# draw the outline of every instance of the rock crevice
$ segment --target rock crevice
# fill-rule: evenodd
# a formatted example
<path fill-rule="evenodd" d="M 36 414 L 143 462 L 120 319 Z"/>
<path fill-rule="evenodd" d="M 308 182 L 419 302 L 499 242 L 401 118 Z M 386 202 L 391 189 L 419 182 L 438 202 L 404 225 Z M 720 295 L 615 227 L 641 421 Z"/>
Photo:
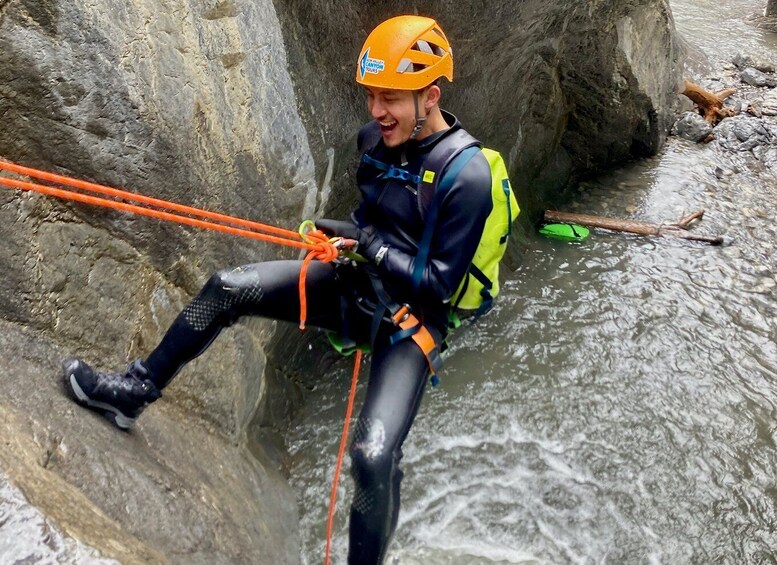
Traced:
<path fill-rule="evenodd" d="M 577 177 L 658 150 L 671 119 L 679 63 L 670 12 L 664 0 L 494 2 L 487 12 L 474 0 L 394 3 L 389 14 L 381 3 L 286 0 L 188 0 L 119 2 L 0 0 L 0 158 L 195 206 L 290 227 L 315 214 L 344 217 L 354 205 L 355 133 L 368 116 L 352 74 L 361 41 L 377 22 L 399 12 L 437 14 L 456 51 L 456 82 L 444 88 L 445 106 L 459 116 L 470 131 L 507 158 L 527 228 L 548 201 L 562 199 Z M 312 331 L 289 340 L 273 321 L 249 320 L 236 325 L 178 377 L 130 434 L 121 434 L 65 398 L 57 377 L 61 358 L 76 354 L 101 367 L 117 369 L 133 357 L 146 355 L 178 313 L 214 270 L 277 257 L 296 257 L 296 252 L 144 218 L 0 190 L 0 264 L 5 272 L 0 295 L 0 366 L 10 389 L 0 404 L 0 440 L 10 447 L 0 454 L 1 470 L 23 489 L 29 500 L 75 537 L 120 560 L 220 563 L 298 562 L 295 499 L 277 468 L 284 451 L 279 436 L 314 381 L 303 372 L 314 358 L 320 373 L 335 363 Z M 71 518 L 57 510 L 67 503 L 79 509 Z"/>

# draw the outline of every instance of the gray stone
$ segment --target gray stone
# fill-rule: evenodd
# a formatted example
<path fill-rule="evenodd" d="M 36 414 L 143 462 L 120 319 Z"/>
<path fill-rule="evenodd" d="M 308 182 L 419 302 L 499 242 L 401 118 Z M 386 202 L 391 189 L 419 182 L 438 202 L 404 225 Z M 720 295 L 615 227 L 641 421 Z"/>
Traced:
<path fill-rule="evenodd" d="M 79 408 L 66 397 L 58 374 L 60 361 L 69 351 L 51 344 L 41 332 L 0 320 L 0 371 L 14 379 L 7 381 L 0 407 L 0 466 L 36 508 L 74 538 L 123 563 L 294 563 L 298 561 L 297 517 L 292 492 L 272 466 L 252 456 L 241 441 L 226 441 L 224 436 L 207 423 L 186 417 L 172 394 L 149 407 L 130 433 L 121 433 L 99 415 Z"/>
<path fill-rule="evenodd" d="M 686 112 L 674 124 L 672 132 L 675 135 L 695 142 L 699 142 L 705 139 L 712 133 L 713 129 L 711 125 L 701 116 L 695 112 Z"/>
<path fill-rule="evenodd" d="M 728 100 L 730 104 L 733 105 L 734 110 L 737 114 L 747 112 L 750 106 L 750 101 L 740 98 L 732 98 Z"/>
<path fill-rule="evenodd" d="M 176 1 L 159 10 L 156 6 L 115 2 L 97 8 L 90 2 L 50 3 L 39 9 L 29 2 L 3 3 L 0 30 L 0 110 L 5 125 L 0 134 L 0 156 L 47 169 L 68 168 L 64 172 L 147 194 L 243 216 L 260 217 L 291 228 L 312 211 L 316 201 L 314 167 L 304 128 L 296 112 L 291 79 L 287 72 L 282 38 L 271 2 L 229 3 Z M 1 211 L 5 221 L 0 230 L 12 245 L 0 253 L 7 271 L 8 291 L 0 291 L 0 304 L 6 318 L 44 330 L 75 353 L 92 355 L 110 366 L 124 363 L 128 354 L 146 354 L 181 307 L 214 270 L 232 264 L 297 254 L 254 242 L 82 206 L 71 206 L 33 196 L 8 196 L 10 205 Z M 245 391 L 259 389 L 256 378 L 263 357 L 260 334 L 240 344 L 245 356 L 222 351 L 220 361 L 237 370 L 241 382 L 213 383 L 211 374 L 199 376 L 197 364 L 181 376 L 188 395 L 215 401 L 214 388 L 226 397 L 245 398 Z M 240 411 L 223 400 L 218 418 L 226 433 L 240 435 L 258 400 L 249 396 Z M 24 210 L 28 202 L 39 207 L 31 214 Z"/>
<path fill-rule="evenodd" d="M 736 55 L 732 61 L 736 67 L 742 70 L 750 67 L 765 73 L 771 73 L 775 71 L 775 66 L 771 61 L 759 56 L 754 57 L 747 55 L 740 54 Z"/>
<path fill-rule="evenodd" d="M 763 59 L 757 58 L 753 60 L 751 66 L 756 69 L 762 72 L 767 73 L 775 73 L 775 65 L 770 61 Z"/>
<path fill-rule="evenodd" d="M 777 114 L 777 91 L 772 90 L 767 93 L 760 101 L 760 107 L 763 114 L 772 116 Z"/>
<path fill-rule="evenodd" d="M 769 78 L 762 72 L 752 67 L 748 67 L 742 71 L 740 77 L 741 81 L 752 86 L 761 87 L 767 86 L 769 83 Z"/>
<path fill-rule="evenodd" d="M 732 60 L 732 62 L 735 66 L 741 70 L 748 68 L 753 66 L 753 61 L 751 57 L 747 55 L 741 53 L 737 53 Z"/>
<path fill-rule="evenodd" d="M 0 263 L 4 271 L 0 297 L 4 374 L 13 376 L 14 390 L 5 390 L 0 409 L 7 417 L 1 440 L 20 442 L 19 451 L 3 449 L 2 466 L 33 504 L 79 539 L 122 562 L 163 562 L 167 559 L 203 563 L 265 562 L 292 563 L 298 560 L 296 500 L 277 470 L 278 456 L 257 457 L 263 446 L 248 450 L 248 428 L 256 411 L 268 399 L 264 348 L 275 325 L 265 322 L 238 324 L 176 379 L 161 401 L 144 415 L 137 431 L 125 436 L 63 397 L 56 375 L 61 358 L 76 354 L 105 369 L 120 369 L 128 359 L 149 353 L 180 309 L 214 270 L 230 265 L 297 254 L 256 242 L 2 189 L 0 196 Z M 161 6 L 155 3 L 22 1 L 0 3 L 0 157 L 166 199 L 293 227 L 313 212 L 317 199 L 314 164 L 287 67 L 283 37 L 271 2 L 172 1 Z M 60 443 L 68 448 L 46 466 L 44 481 L 33 468 L 48 448 L 35 442 Z"/>
<path fill-rule="evenodd" d="M 745 115 L 737 115 L 720 122 L 714 131 L 717 140 L 724 148 L 734 151 L 750 151 L 759 146 L 766 145 L 773 145 L 777 140 L 777 127 L 765 123 L 757 117 Z"/>

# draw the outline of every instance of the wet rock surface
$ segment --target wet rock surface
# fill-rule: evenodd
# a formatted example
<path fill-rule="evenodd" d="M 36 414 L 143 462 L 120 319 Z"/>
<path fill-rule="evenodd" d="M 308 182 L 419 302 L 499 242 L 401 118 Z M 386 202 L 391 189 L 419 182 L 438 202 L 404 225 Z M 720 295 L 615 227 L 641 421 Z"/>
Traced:
<path fill-rule="evenodd" d="M 745 83 L 757 87 L 765 87 L 763 86 L 773 87 L 777 86 L 777 78 L 770 76 L 763 72 L 752 67 L 748 67 L 741 72 L 740 79 Z"/>
<path fill-rule="evenodd" d="M 732 151 L 750 151 L 760 146 L 777 144 L 777 124 L 772 124 L 763 119 L 745 115 L 739 115 L 723 120 L 715 129 L 716 138 L 721 146 Z"/>
<path fill-rule="evenodd" d="M 204 422 L 188 417 L 173 398 L 163 398 L 148 409 L 130 433 L 121 433 L 99 415 L 82 409 L 66 397 L 60 379 L 59 360 L 68 353 L 64 349 L 41 341 L 39 333 L 0 321 L 0 346 L 4 354 L 0 367 L 9 381 L 0 409 L 0 466 L 35 507 L 68 535 L 121 563 L 228 563 L 245 562 L 294 563 L 297 555 L 296 511 L 290 489 L 268 460 L 260 461 L 240 442 L 230 442 Z"/>
<path fill-rule="evenodd" d="M 536 220 L 547 200 L 559 197 L 581 172 L 604 168 L 619 162 L 656 152 L 675 118 L 681 54 L 676 41 L 668 3 L 661 0 L 630 0 L 626 2 L 564 1 L 491 2 L 485 10 L 481 1 L 465 0 L 454 4 L 446 0 L 431 0 L 423 3 L 424 14 L 436 14 L 456 53 L 455 83 L 443 82 L 443 106 L 455 113 L 475 136 L 504 155 L 523 211 L 521 221 Z M 333 197 L 325 211 L 332 214 L 349 212 L 356 196 L 352 189 L 354 131 L 367 117 L 362 99 L 341 95 L 353 89 L 353 60 L 367 32 L 386 16 L 386 5 L 359 1 L 332 5 L 323 1 L 290 0 L 275 2 L 289 54 L 289 63 L 313 150 L 320 167 L 317 178 L 322 182 L 331 162 Z M 390 4 L 392 13 L 417 13 L 419 3 L 405 0 Z M 344 32 L 341 23 L 345 21 L 359 33 Z"/>
<path fill-rule="evenodd" d="M 674 135 L 697 142 L 702 141 L 708 137 L 712 133 L 713 129 L 711 125 L 701 116 L 694 112 L 685 112 L 682 116 L 675 124 L 672 131 Z"/>
<path fill-rule="evenodd" d="M 295 254 L 249 241 L 2 189 L 0 193 L 0 263 L 3 269 L 0 303 L 3 384 L 0 467 L 33 505 L 65 533 L 122 562 L 238 563 L 249 562 L 293 563 L 297 559 L 295 498 L 278 471 L 278 457 L 257 443 L 247 428 L 265 397 L 265 346 L 275 325 L 253 321 L 234 328 L 179 377 L 130 434 L 121 434 L 98 416 L 78 407 L 65 397 L 57 377 L 61 359 L 77 354 L 101 369 L 119 369 L 131 358 L 147 354 L 179 311 L 216 268 Z M 302 123 L 294 109 L 294 97 L 277 19 L 269 2 L 193 2 L 149 3 L 0 1 L 0 158 L 187 204 L 291 226 L 311 211 L 316 198 L 313 163 Z"/>
<path fill-rule="evenodd" d="M 0 472 L 0 522 L 2 530 L 0 537 L 0 563 L 41 563 L 45 562 L 68 563 L 77 563 L 81 565 L 116 565 L 118 561 L 99 557 L 94 550 L 65 535 L 37 509 L 31 505 L 21 492 L 6 478 Z"/>
<path fill-rule="evenodd" d="M 763 73 L 773 73 L 775 69 L 774 63 L 763 58 L 757 57 L 755 58 L 749 55 L 738 53 L 733 57 L 732 62 L 737 68 L 743 71 L 749 68 L 753 68 Z"/>
<path fill-rule="evenodd" d="M 194 3 L 178 0 L 160 11 L 156 5 L 109 3 L 98 8 L 89 2 L 55 3 L 5 2 L 0 5 L 0 111 L 4 126 L 0 132 L 0 157 L 182 203 L 291 226 L 311 212 L 315 196 L 314 168 L 302 122 L 294 111 L 277 112 L 277 107 L 293 107 L 294 94 L 285 65 L 283 44 L 272 6 L 266 3 Z M 0 251 L 6 281 L 0 293 L 2 318 L 36 329 L 102 368 L 119 368 L 132 358 L 148 353 L 181 308 L 216 269 L 274 257 L 293 257 L 296 253 L 251 241 L 80 205 L 72 205 L 3 189 L 0 199 L 0 232 L 7 243 Z M 258 403 L 270 324 L 236 327 L 237 340 L 222 340 L 172 386 L 170 395 L 189 413 L 206 419 L 231 439 L 244 434 Z"/>
<path fill-rule="evenodd" d="M 751 114 L 757 117 L 764 116 L 773 116 L 777 115 L 777 89 L 771 89 L 767 90 L 763 90 L 752 94 L 747 111 Z"/>
<path fill-rule="evenodd" d="M 774 72 L 774 67 L 768 59 L 738 53 L 730 63 L 698 80 L 702 87 L 715 94 L 729 88 L 736 91 L 724 101 L 724 106 L 734 110 L 735 115 L 723 119 L 713 128 L 707 125 L 703 118 L 695 112 L 686 112 L 676 121 L 672 131 L 674 135 L 697 142 L 715 140 L 725 150 L 736 152 L 751 152 L 753 156 L 770 167 L 777 166 L 777 90 L 777 77 Z"/>
<path fill-rule="evenodd" d="M 98 416 L 65 399 L 58 377 L 60 359 L 77 354 L 98 368 L 113 369 L 148 353 L 179 311 L 215 269 L 296 253 L 146 219 L 4 190 L 0 192 L 0 264 L 4 270 L 0 299 L 0 340 L 6 393 L 0 404 L 0 466 L 30 502 L 67 535 L 122 563 L 294 563 L 298 560 L 295 498 L 277 470 L 284 453 L 279 437 L 310 381 L 298 380 L 321 350 L 313 333 L 291 346 L 273 323 L 246 320 L 230 330 L 176 379 L 130 434 L 121 434 Z M 367 116 L 353 83 L 352 63 L 367 30 L 385 17 L 385 7 L 368 3 L 268 2 L 174 0 L 168 3 L 72 2 L 13 0 L 0 4 L 0 158 L 163 198 L 290 227 L 312 214 L 349 210 L 356 196 L 352 178 L 355 132 Z M 673 115 L 678 55 L 667 5 L 663 0 L 496 3 L 487 14 L 479 3 L 425 2 L 424 11 L 437 14 L 457 49 L 457 84 L 445 88 L 445 105 L 459 115 L 471 131 L 507 157 L 527 225 L 549 199 L 559 197 L 578 174 L 657 150 Z M 399 2 L 391 10 L 416 12 L 416 3 Z M 315 360 L 319 371 L 338 362 Z"/>

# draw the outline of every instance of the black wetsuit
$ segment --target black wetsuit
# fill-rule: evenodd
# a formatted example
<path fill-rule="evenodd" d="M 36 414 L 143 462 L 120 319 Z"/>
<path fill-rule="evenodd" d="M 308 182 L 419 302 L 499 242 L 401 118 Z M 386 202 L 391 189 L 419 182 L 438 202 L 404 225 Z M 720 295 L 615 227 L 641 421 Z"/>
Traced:
<path fill-rule="evenodd" d="M 423 230 L 423 199 L 403 181 L 381 179 L 381 172 L 364 163 L 359 167 L 357 178 L 363 198 L 352 219 L 361 227 L 372 224 L 388 249 L 376 270 L 393 300 L 409 304 L 439 340 L 446 334 L 448 301 L 465 275 L 491 208 L 491 172 L 485 157 L 477 153 L 459 174 L 440 208 L 436 234 L 421 285 L 420 298 L 412 292 L 412 273 L 417 244 Z M 356 489 L 351 510 L 349 564 L 381 563 L 398 520 L 401 447 L 418 409 L 429 373 L 426 358 L 410 338 L 391 345 L 390 338 L 397 328 L 384 319 L 378 327 L 372 350 L 372 357 L 365 401 L 356 424 L 350 452 Z M 145 363 L 159 389 L 166 385 L 184 365 L 204 351 L 223 329 L 247 314 L 294 322 L 299 320 L 298 280 L 301 261 L 275 261 L 248 265 L 215 273 L 191 303 L 181 313 Z M 363 266 L 312 263 L 307 276 L 308 325 L 348 334 L 360 341 L 367 341 L 374 328 L 369 306 L 377 301 Z M 434 145 L 461 126 L 451 114 L 443 114 L 451 128 L 400 148 L 387 149 L 380 140 L 374 147 L 361 147 L 383 162 L 401 165 L 403 150 L 407 163 L 404 168 L 416 175 Z M 372 122 L 360 132 L 361 143 L 376 129 Z"/>

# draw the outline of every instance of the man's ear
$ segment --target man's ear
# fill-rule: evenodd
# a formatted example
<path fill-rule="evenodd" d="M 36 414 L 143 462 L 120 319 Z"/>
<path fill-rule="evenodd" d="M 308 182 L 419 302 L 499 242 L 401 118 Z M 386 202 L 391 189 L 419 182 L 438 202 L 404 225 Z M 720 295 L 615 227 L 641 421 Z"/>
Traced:
<path fill-rule="evenodd" d="M 428 111 L 437 104 L 438 104 L 441 96 L 441 90 L 439 86 L 435 84 L 433 84 L 426 89 L 426 94 L 424 106 L 428 113 Z"/>

